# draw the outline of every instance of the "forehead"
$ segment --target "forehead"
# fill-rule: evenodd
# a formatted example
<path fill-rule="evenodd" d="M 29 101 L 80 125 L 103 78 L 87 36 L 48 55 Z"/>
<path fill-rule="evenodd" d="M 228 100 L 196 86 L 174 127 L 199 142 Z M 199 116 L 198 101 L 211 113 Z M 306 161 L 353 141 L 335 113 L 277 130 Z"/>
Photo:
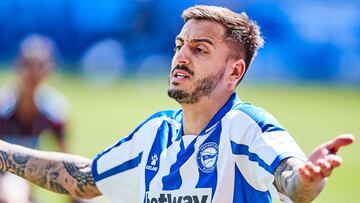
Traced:
<path fill-rule="evenodd" d="M 191 40 L 195 38 L 209 38 L 215 42 L 216 43 L 222 42 L 225 34 L 225 30 L 224 26 L 219 23 L 213 21 L 207 20 L 200 20 L 192 19 L 187 22 L 184 25 L 181 31 L 178 36 L 184 40 Z"/>

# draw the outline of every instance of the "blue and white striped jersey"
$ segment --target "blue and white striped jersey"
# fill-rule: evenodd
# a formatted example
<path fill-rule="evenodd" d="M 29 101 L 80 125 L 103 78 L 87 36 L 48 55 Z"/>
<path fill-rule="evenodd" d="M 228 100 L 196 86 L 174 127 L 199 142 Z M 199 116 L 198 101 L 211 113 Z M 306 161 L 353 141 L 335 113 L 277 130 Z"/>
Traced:
<path fill-rule="evenodd" d="M 287 157 L 294 156 L 305 159 L 303 152 L 280 124 L 269 114 L 262 109 L 240 101 L 234 93 L 224 106 L 219 110 L 206 127 L 199 135 L 182 135 L 182 110 L 161 111 L 150 117 L 139 126 L 128 136 L 98 155 L 93 162 L 93 176 L 100 191 L 111 201 L 115 203 L 128 203 L 132 202 L 147 203 L 227 203 L 272 202 L 273 198 L 279 199 L 279 194 L 273 184 L 274 178 L 274 172 L 280 161 Z"/>

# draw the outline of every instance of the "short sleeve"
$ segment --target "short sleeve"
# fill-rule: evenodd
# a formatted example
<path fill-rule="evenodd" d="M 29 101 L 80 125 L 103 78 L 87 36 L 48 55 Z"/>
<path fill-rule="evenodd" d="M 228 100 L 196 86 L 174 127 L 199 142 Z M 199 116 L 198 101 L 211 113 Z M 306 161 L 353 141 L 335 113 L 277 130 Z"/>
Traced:
<path fill-rule="evenodd" d="M 138 197 L 139 190 L 138 186 L 140 173 L 139 166 L 143 158 L 143 154 L 142 143 L 140 142 L 140 138 L 144 132 L 142 128 L 135 131 L 109 148 L 97 155 L 93 162 L 92 169 L 93 176 L 97 186 L 102 193 L 113 202 L 119 202 L 119 200 L 124 200 L 120 202 L 131 202 Z"/>
<path fill-rule="evenodd" d="M 93 160 L 92 173 L 97 186 L 102 193 L 112 202 L 133 202 L 138 200 L 140 191 L 140 180 L 144 173 L 141 173 L 143 167 L 146 160 L 145 154 L 147 154 L 151 146 L 156 135 L 157 129 L 161 124 L 163 120 L 159 115 L 155 114 L 141 124 L 131 133 L 129 135 L 97 155 L 97 157 Z"/>
<path fill-rule="evenodd" d="M 279 194 L 273 184 L 274 178 L 274 172 L 282 160 L 291 157 L 295 157 L 306 160 L 306 157 L 301 149 L 289 133 L 279 123 L 274 117 L 262 109 L 247 104 L 238 109 L 242 111 L 236 113 L 232 122 L 232 132 L 234 132 L 231 137 L 231 147 L 237 167 L 248 184 L 256 191 L 269 192 L 274 199 L 279 199 Z"/>

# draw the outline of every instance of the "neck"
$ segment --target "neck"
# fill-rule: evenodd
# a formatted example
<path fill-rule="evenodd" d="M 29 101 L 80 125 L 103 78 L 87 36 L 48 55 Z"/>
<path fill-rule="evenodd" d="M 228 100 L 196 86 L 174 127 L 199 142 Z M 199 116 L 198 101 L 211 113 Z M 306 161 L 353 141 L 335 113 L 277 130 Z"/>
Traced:
<path fill-rule="evenodd" d="M 40 84 L 38 84 L 28 83 L 22 80 L 18 83 L 18 88 L 20 96 L 21 97 L 28 99 L 28 98 L 32 98 L 35 93 L 37 88 Z"/>
<path fill-rule="evenodd" d="M 198 135 L 206 126 L 214 116 L 228 100 L 232 93 L 224 95 L 224 94 L 206 96 L 201 98 L 198 103 L 192 104 L 182 104 L 183 114 L 183 135 Z"/>
<path fill-rule="evenodd" d="M 28 85 L 28 86 L 20 84 L 19 89 L 19 95 L 16 107 L 16 113 L 15 113 L 17 117 L 21 123 L 30 123 L 32 120 L 37 114 L 37 110 L 34 99 L 35 90 L 35 86 Z"/>

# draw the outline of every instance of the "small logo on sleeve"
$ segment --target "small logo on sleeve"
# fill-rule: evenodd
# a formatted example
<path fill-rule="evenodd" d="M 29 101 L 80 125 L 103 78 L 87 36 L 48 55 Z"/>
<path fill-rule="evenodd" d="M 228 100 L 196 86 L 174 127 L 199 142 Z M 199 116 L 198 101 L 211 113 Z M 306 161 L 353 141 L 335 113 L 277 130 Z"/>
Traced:
<path fill-rule="evenodd" d="M 212 142 L 208 142 L 200 146 L 199 151 L 197 155 L 197 163 L 200 170 L 206 173 L 210 173 L 211 172 L 215 169 L 217 161 L 218 155 L 218 146 L 216 143 Z"/>

